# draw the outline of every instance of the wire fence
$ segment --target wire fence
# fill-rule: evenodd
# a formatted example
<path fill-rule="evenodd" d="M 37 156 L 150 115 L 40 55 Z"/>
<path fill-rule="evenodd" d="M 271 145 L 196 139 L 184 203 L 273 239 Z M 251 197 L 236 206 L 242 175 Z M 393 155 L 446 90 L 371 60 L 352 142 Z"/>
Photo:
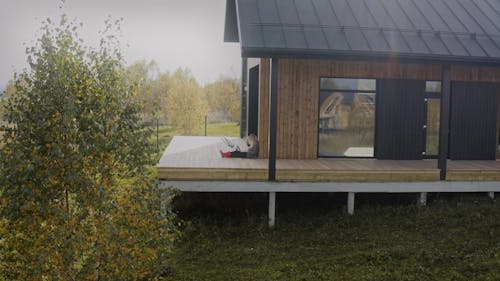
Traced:
<path fill-rule="evenodd" d="M 163 131 L 167 131 L 168 122 L 162 121 L 158 120 L 160 119 L 154 119 L 150 120 L 146 120 L 142 121 L 143 128 L 149 128 L 152 132 L 151 141 L 155 147 L 157 151 L 159 151 L 165 148 L 169 141 L 171 136 L 165 135 Z M 208 130 L 208 116 L 204 116 L 203 133 L 204 136 L 207 136 Z"/>

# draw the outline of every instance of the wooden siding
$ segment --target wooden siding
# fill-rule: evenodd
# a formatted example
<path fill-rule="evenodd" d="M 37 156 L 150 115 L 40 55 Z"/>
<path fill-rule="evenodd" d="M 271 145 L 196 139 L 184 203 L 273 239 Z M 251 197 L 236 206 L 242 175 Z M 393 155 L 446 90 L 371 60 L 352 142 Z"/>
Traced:
<path fill-rule="evenodd" d="M 278 113 L 277 140 L 278 138 L 277 153 L 277 159 L 309 159 L 316 158 L 317 152 L 317 147 L 319 84 L 319 70 L 316 64 L 306 61 L 280 60 L 279 64 Z"/>
<path fill-rule="evenodd" d="M 423 80 L 441 80 L 442 68 L 440 64 L 424 64 L 388 62 L 344 61 L 310 60 L 306 59 L 280 59 L 279 64 L 278 98 L 277 159 L 317 159 L 318 133 L 318 121 L 319 77 L 394 79 Z M 260 158 L 268 158 L 269 90 L 269 59 L 261 59 L 260 76 L 259 111 L 259 122 Z M 500 82 L 500 68 L 460 66 L 451 66 L 451 79 L 457 81 L 467 81 Z"/>
<path fill-rule="evenodd" d="M 475 67 L 463 65 L 452 65 L 451 68 L 451 81 L 461 81 L 465 82 L 469 81 L 474 82 L 500 82 L 500 68 L 488 67 Z"/>
<path fill-rule="evenodd" d="M 258 123 L 258 128 L 259 150 L 259 158 L 268 158 L 268 154 L 269 122 L 269 109 L 270 71 L 270 59 L 261 59 L 259 70 L 259 95 L 258 116 L 259 114 Z"/>
<path fill-rule="evenodd" d="M 395 63 L 335 61 L 311 60 L 281 59 L 279 64 L 278 115 L 278 134 L 277 159 L 317 159 L 318 133 L 318 123 L 319 77 L 370 78 L 381 78 L 427 80 L 440 80 L 441 74 L 441 67 L 436 65 L 400 64 Z M 268 105 L 269 81 L 263 81 L 264 76 L 269 79 L 269 62 L 266 58 L 261 63 L 261 96 L 259 120 L 259 138 L 262 146 L 261 157 L 267 157 L 267 138 L 264 132 L 268 130 L 268 111 L 262 108 Z"/>

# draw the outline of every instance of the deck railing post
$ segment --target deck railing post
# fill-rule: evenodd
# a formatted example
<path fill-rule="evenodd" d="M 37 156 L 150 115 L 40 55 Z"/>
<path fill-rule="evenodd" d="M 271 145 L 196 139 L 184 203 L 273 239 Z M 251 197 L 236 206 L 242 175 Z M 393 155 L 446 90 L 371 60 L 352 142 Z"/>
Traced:
<path fill-rule="evenodd" d="M 276 181 L 276 150 L 277 138 L 277 114 L 278 92 L 278 59 L 273 57 L 271 60 L 270 68 L 270 79 L 269 112 L 270 117 L 269 120 L 269 148 L 268 177 L 269 181 Z"/>
<path fill-rule="evenodd" d="M 442 72 L 442 84 L 441 111 L 440 123 L 439 142 L 439 150 L 438 167 L 440 170 L 440 179 L 445 181 L 446 177 L 447 167 L 447 163 L 449 144 L 449 139 L 451 103 L 451 74 L 450 65 L 444 65 Z"/>
<path fill-rule="evenodd" d="M 276 192 L 269 192 L 269 196 L 268 217 L 268 225 L 271 229 L 272 228 L 275 226 L 275 220 L 276 202 Z"/>

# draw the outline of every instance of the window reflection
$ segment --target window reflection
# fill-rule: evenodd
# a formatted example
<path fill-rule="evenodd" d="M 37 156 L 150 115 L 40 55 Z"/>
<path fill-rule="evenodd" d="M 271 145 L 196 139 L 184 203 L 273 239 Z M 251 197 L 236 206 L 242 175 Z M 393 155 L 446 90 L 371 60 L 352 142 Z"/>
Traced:
<path fill-rule="evenodd" d="M 426 92 L 429 93 L 440 93 L 441 91 L 441 82 L 439 81 L 426 81 Z"/>
<path fill-rule="evenodd" d="M 371 79 L 346 79 L 324 78 L 321 81 L 321 87 L 319 105 L 319 156 L 328 157 L 334 156 L 355 157 L 373 157 L 374 136 L 375 122 L 375 80 Z"/>
<path fill-rule="evenodd" d="M 433 155 L 438 155 L 439 151 L 439 139 L 440 117 L 440 99 L 433 98 L 429 98 L 427 101 L 427 119 L 426 142 L 426 155 L 432 156 Z"/>

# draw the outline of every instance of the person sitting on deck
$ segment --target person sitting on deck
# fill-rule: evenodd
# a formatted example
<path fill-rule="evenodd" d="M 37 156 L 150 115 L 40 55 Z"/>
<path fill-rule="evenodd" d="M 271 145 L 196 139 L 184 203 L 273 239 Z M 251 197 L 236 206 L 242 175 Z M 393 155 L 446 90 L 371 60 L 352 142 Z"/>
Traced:
<path fill-rule="evenodd" d="M 224 152 L 221 150 L 220 152 L 222 157 L 244 158 L 257 158 L 259 150 L 259 146 L 256 135 L 254 134 L 250 134 L 247 138 L 248 151 L 246 152 L 242 152 L 239 147 L 236 147 L 234 151 L 230 151 Z"/>

